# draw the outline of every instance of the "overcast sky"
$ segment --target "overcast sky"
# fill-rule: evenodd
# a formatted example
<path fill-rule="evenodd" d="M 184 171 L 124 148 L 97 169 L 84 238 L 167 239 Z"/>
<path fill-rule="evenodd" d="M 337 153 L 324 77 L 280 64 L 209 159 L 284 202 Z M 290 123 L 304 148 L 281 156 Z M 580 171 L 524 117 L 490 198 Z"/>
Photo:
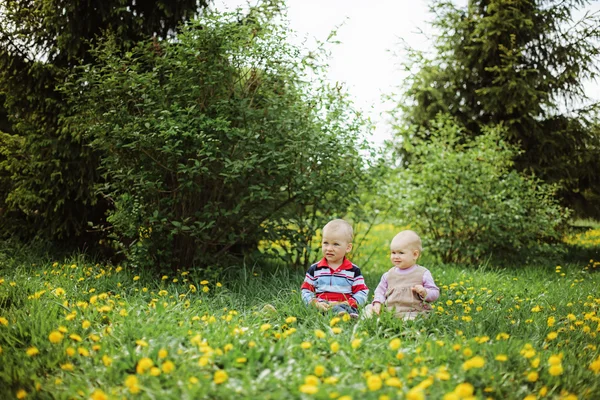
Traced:
<path fill-rule="evenodd" d="M 385 111 L 392 106 L 381 98 L 383 94 L 390 94 L 401 83 L 405 76 L 398 63 L 404 60 L 399 42 L 403 40 L 411 47 L 427 51 L 432 45 L 420 31 L 431 33 L 428 23 L 432 18 L 427 6 L 430 2 L 422 0 L 286 0 L 291 30 L 295 30 L 298 40 L 307 39 L 324 41 L 338 25 L 337 38 L 341 43 L 332 47 L 328 78 L 333 82 L 343 82 L 353 98 L 357 107 L 367 113 L 375 124 L 376 128 L 372 141 L 378 145 L 391 137 L 390 129 L 385 121 Z M 247 4 L 248 0 L 214 0 L 214 7 L 220 10 L 232 9 Z M 590 96 L 600 100 L 600 85 L 590 85 L 588 92 Z M 600 2 L 595 2 L 589 9 L 600 11 Z M 467 4 L 467 0 L 453 0 L 456 5 L 463 6 Z"/>

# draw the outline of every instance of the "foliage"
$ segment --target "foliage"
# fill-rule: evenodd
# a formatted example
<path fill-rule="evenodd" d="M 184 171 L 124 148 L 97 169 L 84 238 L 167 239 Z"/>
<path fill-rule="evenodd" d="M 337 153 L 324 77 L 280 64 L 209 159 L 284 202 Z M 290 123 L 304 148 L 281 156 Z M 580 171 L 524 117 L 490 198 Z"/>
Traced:
<path fill-rule="evenodd" d="M 591 104 L 584 91 L 585 83 L 596 77 L 598 70 L 600 14 L 576 17 L 591 2 L 587 0 L 551 0 L 535 1 L 481 0 L 471 1 L 465 8 L 457 7 L 450 1 L 435 0 L 430 8 L 436 15 L 433 25 L 437 33 L 433 42 L 434 52 L 431 57 L 417 51 L 410 51 L 410 62 L 405 66 L 411 74 L 405 82 L 402 95 L 395 111 L 398 139 L 398 152 L 406 163 L 410 162 L 409 153 L 402 148 L 415 135 L 426 139 L 434 127 L 433 121 L 438 113 L 449 114 L 464 127 L 463 134 L 469 138 L 482 134 L 486 126 L 504 124 L 504 140 L 524 150 L 515 154 L 515 169 L 537 176 L 548 183 L 561 184 L 559 195 L 565 203 L 584 215 L 599 215 L 600 186 L 600 138 L 596 104 Z M 415 132 L 410 126 L 420 127 Z"/>
<path fill-rule="evenodd" d="M 117 37 L 121 49 L 128 49 L 135 41 L 153 36 L 165 37 L 174 32 L 178 23 L 188 19 L 207 3 L 203 0 L 151 1 L 117 0 L 66 1 L 60 0 L 7 0 L 0 5 L 0 117 L 4 133 L 0 141 L 3 153 L 0 159 L 0 206 L 2 210 L 0 225 L 2 236 L 14 234 L 27 238 L 36 236 L 73 243 L 89 240 L 86 236 L 87 221 L 103 221 L 106 204 L 96 195 L 92 187 L 102 179 L 97 173 L 99 154 L 90 150 L 77 134 L 59 122 L 60 118 L 70 113 L 61 94 L 54 89 L 57 84 L 63 82 L 70 69 L 81 62 L 90 60 L 89 47 L 107 31 Z M 6 124 L 3 114 L 7 115 L 10 124 Z"/>
<path fill-rule="evenodd" d="M 174 41 L 142 41 L 123 56 L 110 39 L 95 51 L 96 63 L 78 68 L 79 75 L 65 87 L 76 114 L 68 122 L 70 129 L 80 130 L 93 149 L 103 154 L 101 166 L 106 182 L 97 189 L 114 207 L 109 216 L 113 236 L 133 263 L 140 266 L 173 267 L 220 263 L 228 253 L 240 254 L 256 248 L 259 240 L 282 240 L 290 243 L 287 254 L 302 254 L 317 228 L 333 215 L 340 215 L 357 200 L 356 187 L 363 178 L 365 162 L 360 155 L 362 121 L 340 88 L 327 86 L 320 81 L 319 54 L 311 53 L 304 59 L 301 50 L 286 43 L 284 24 L 279 22 L 281 3 L 260 3 L 241 22 L 239 13 L 208 13 L 184 27 Z"/>
<path fill-rule="evenodd" d="M 558 205 L 554 197 L 554 188 L 533 177 L 528 177 L 518 173 L 511 168 L 516 150 L 502 138 L 504 132 L 498 127 L 484 129 L 481 135 L 469 141 L 463 141 L 464 132 L 452 119 L 440 116 L 432 125 L 428 140 L 415 143 L 411 150 L 411 165 L 405 169 L 400 169 L 392 193 L 397 195 L 398 218 L 401 222 L 409 224 L 428 239 L 426 247 L 446 262 L 477 263 L 489 258 L 508 261 L 525 260 L 543 251 L 557 251 L 555 244 L 560 241 L 565 223 L 569 213 Z"/>
<path fill-rule="evenodd" d="M 28 398 L 151 398 L 246 399 L 267 398 L 306 399 L 312 391 L 316 399 L 359 397 L 366 400 L 388 398 L 478 398 L 515 399 L 534 398 L 596 398 L 600 396 L 597 304 L 600 275 L 592 269 L 600 263 L 559 265 L 551 261 L 531 268 L 466 270 L 460 266 L 438 265 L 428 266 L 443 293 L 429 319 L 404 322 L 388 318 L 348 320 L 331 315 L 321 315 L 303 305 L 298 290 L 304 275 L 290 273 L 289 267 L 269 272 L 262 266 L 234 268 L 229 275 L 214 275 L 208 271 L 177 271 L 155 280 L 150 272 L 88 262 L 78 257 L 36 263 L 14 258 L 0 265 L 0 397 L 9 398 L 26 393 Z M 373 290 L 383 270 L 366 272 L 365 279 Z M 275 306 L 275 313 L 260 312 L 266 302 Z"/>

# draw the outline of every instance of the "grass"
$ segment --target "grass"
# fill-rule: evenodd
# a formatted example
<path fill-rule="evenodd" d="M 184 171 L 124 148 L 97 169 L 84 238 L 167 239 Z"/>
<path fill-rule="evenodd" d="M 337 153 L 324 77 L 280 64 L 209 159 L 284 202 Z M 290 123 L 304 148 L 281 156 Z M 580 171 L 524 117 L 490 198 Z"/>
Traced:
<path fill-rule="evenodd" d="M 331 315 L 322 315 L 304 306 L 298 292 L 304 273 L 282 268 L 242 266 L 224 271 L 181 271 L 160 277 L 141 271 L 116 266 L 88 263 L 82 258 L 31 262 L 25 255 L 0 253 L 0 398 L 70 399 L 74 398 L 273 399 L 289 398 L 324 399 L 463 399 L 600 398 L 600 352 L 598 345 L 600 297 L 598 293 L 600 261 L 559 265 L 553 263 L 525 268 L 468 270 L 452 265 L 428 265 L 442 293 L 433 314 L 427 319 L 405 322 L 385 316 L 378 319 L 345 320 Z M 355 259 L 363 269 L 368 286 L 374 291 L 382 272 L 389 268 L 385 251 L 371 252 L 366 243 Z M 381 247 L 389 233 L 384 230 L 370 239 L 370 246 Z M 263 308 L 267 304 L 273 305 L 276 311 Z"/>

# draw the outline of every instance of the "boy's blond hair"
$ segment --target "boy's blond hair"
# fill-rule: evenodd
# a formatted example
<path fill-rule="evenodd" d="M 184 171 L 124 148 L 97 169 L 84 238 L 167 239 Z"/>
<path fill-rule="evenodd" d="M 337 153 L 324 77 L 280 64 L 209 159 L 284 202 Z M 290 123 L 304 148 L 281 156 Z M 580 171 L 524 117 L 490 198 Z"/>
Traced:
<path fill-rule="evenodd" d="M 342 219 L 334 219 L 326 224 L 323 228 L 323 232 L 328 231 L 333 232 L 337 232 L 343 234 L 349 243 L 351 243 L 353 239 L 353 229 L 350 223 Z"/>

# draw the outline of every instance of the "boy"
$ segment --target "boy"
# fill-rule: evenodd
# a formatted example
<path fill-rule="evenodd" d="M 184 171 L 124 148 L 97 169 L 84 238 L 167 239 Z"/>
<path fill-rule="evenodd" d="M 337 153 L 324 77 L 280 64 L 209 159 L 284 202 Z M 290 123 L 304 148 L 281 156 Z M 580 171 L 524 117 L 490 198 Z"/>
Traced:
<path fill-rule="evenodd" d="M 373 312 L 379 315 L 383 304 L 389 310 L 393 312 L 395 316 L 406 320 L 413 319 L 418 315 L 427 313 L 431 308 L 429 304 L 439 298 L 439 289 L 435 284 L 431 273 L 426 268 L 415 264 L 422 251 L 421 239 L 414 231 L 406 230 L 397 234 L 393 239 L 390 246 L 391 252 L 391 260 L 394 265 L 390 270 L 384 273 L 376 289 L 372 304 L 367 306 L 364 313 L 369 318 Z"/>
<path fill-rule="evenodd" d="M 330 310 L 339 315 L 348 314 L 353 318 L 358 318 L 358 306 L 362 306 L 366 301 L 369 290 L 365 284 L 364 279 L 359 268 L 348 260 L 345 255 L 352 250 L 353 230 L 349 223 L 341 219 L 335 219 L 326 224 L 322 233 L 322 247 L 323 257 L 318 263 L 311 265 L 307 272 L 301 288 L 302 298 L 306 305 L 313 306 L 323 312 Z"/>

